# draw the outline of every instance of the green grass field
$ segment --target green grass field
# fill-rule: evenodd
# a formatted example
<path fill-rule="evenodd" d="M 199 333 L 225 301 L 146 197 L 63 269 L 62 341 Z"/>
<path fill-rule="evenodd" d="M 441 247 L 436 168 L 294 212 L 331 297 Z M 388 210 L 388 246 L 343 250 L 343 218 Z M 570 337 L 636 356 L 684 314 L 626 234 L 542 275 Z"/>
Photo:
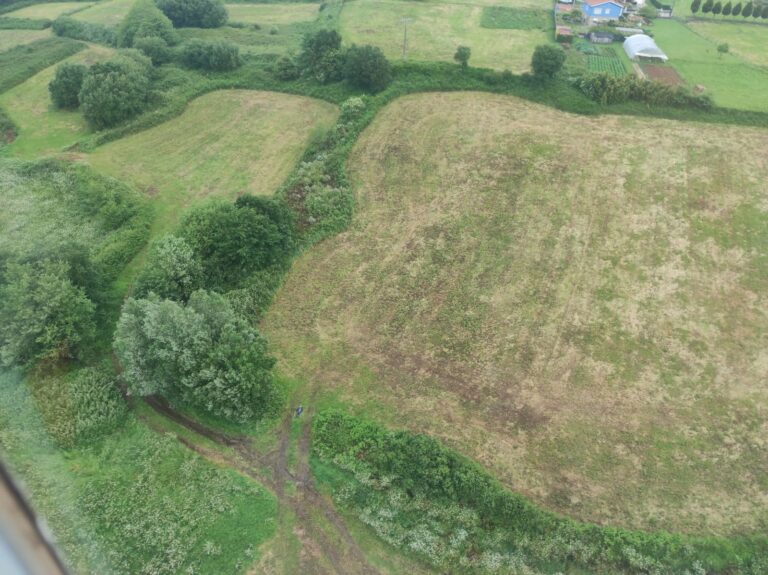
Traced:
<path fill-rule="evenodd" d="M 302 97 L 274 93 L 232 90 L 213 92 L 194 100 L 182 115 L 161 125 L 98 148 L 87 159 L 96 169 L 133 184 L 153 197 L 158 213 L 154 231 L 167 231 L 174 225 L 185 208 L 193 204 L 213 198 L 233 199 L 242 193 L 269 194 L 274 192 L 296 163 L 313 133 L 328 127 L 335 121 L 336 108 L 332 105 Z"/>
<path fill-rule="evenodd" d="M 313 3 L 287 3 L 282 4 L 226 4 L 230 21 L 252 24 L 254 23 L 264 26 L 282 25 L 316 20 L 319 13 L 319 4 Z"/>
<path fill-rule="evenodd" d="M 732 53 L 753 64 L 768 68 L 768 52 L 765 47 L 768 43 L 768 26 L 743 25 L 720 22 L 700 22 L 696 21 L 687 24 L 693 31 L 709 40 L 715 44 L 727 43 Z"/>
<path fill-rule="evenodd" d="M 670 58 L 669 62 L 690 86 L 702 85 L 720 106 L 749 110 L 768 111 L 768 99 L 755 96 L 768 91 L 768 70 L 750 64 L 733 54 L 720 55 L 717 51 L 717 43 L 707 40 L 676 20 L 656 20 L 652 28 L 655 40 L 659 46 Z"/>
<path fill-rule="evenodd" d="M 74 18 L 82 21 L 110 26 L 115 26 L 119 24 L 128 12 L 135 2 L 135 0 L 106 0 L 93 5 L 92 6 L 73 15 Z"/>
<path fill-rule="evenodd" d="M 528 30 L 548 30 L 552 28 L 553 23 L 551 11 L 547 10 L 524 8 L 514 8 L 493 6 L 483 8 L 481 19 L 481 26 L 485 28 L 495 29 Z"/>
<path fill-rule="evenodd" d="M 25 45 L 40 39 L 51 37 L 51 30 L 0 30 L 0 52 L 13 48 L 15 46 Z"/>
<path fill-rule="evenodd" d="M 280 26 L 277 34 L 269 34 L 271 26 L 264 26 L 259 30 L 248 28 L 236 28 L 227 26 L 213 29 L 201 29 L 183 28 L 178 30 L 179 36 L 184 40 L 195 38 L 213 41 L 225 41 L 237 44 L 243 54 L 283 54 L 297 52 L 300 46 L 303 31 L 295 24 L 288 26 Z"/>
<path fill-rule="evenodd" d="M 469 65 L 522 72 L 529 69 L 531 56 L 536 45 L 552 41 L 548 33 L 541 30 L 516 30 L 481 28 L 482 7 L 466 4 L 444 4 L 394 0 L 355 0 L 344 5 L 340 19 L 340 32 L 347 43 L 372 44 L 380 47 L 389 58 L 398 59 L 402 57 L 403 28 L 402 18 L 411 18 L 408 28 L 408 60 L 436 60 L 451 61 L 458 45 L 467 45 L 473 50 Z"/>
<path fill-rule="evenodd" d="M 390 425 L 428 433 L 480 461 L 509 487 L 546 507 L 580 519 L 635 528 L 723 534 L 761 531 L 768 517 L 764 491 L 768 457 L 764 429 L 768 406 L 765 336 L 768 331 L 768 273 L 764 247 L 768 239 L 764 176 L 768 167 L 768 131 L 627 117 L 581 118 L 510 97 L 473 93 L 404 96 L 381 111 L 355 147 L 347 167 L 357 190 L 358 208 L 351 229 L 310 249 L 295 262 L 263 324 L 285 376 L 303 380 L 318 407 L 339 403 Z"/>
<path fill-rule="evenodd" d="M 54 2 L 50 3 L 34 4 L 6 14 L 3 16 L 17 18 L 40 19 L 48 19 L 52 20 L 62 15 L 88 7 L 91 4 L 83 2 Z"/>
<path fill-rule="evenodd" d="M 52 107 L 48 86 L 54 75 L 57 64 L 38 73 L 23 83 L 0 95 L 0 104 L 19 128 L 19 136 L 8 148 L 9 152 L 16 156 L 29 159 L 42 155 L 53 154 L 74 143 L 88 132 L 87 126 L 80 112 L 58 110 Z M 69 58 L 68 61 L 90 63 L 106 59 L 111 55 L 112 49 L 93 45 L 87 49 Z"/>

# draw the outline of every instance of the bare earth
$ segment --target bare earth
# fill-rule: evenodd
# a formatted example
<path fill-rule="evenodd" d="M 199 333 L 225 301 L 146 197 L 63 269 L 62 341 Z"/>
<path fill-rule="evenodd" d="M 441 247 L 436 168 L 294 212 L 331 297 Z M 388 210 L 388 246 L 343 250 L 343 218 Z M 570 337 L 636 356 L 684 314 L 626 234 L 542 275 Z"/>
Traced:
<path fill-rule="evenodd" d="M 582 118 L 502 95 L 454 93 L 409 96 L 387 107 L 362 136 L 348 163 L 359 201 L 352 229 L 311 249 L 296 262 L 263 325 L 286 373 L 388 424 L 434 434 L 485 465 L 513 489 L 547 507 L 582 519 L 634 527 L 722 533 L 764 530 L 768 524 L 768 144 L 768 130 L 616 117 Z"/>

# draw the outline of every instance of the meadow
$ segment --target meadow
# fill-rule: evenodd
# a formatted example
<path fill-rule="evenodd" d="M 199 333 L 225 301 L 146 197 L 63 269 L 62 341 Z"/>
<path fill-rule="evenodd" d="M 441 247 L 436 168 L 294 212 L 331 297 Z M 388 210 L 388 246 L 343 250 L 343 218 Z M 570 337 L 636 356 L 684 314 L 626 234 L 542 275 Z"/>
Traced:
<path fill-rule="evenodd" d="M 325 130 L 335 121 L 336 107 L 317 100 L 266 92 L 229 90 L 209 93 L 191 102 L 183 114 L 158 126 L 97 148 L 86 160 L 97 170 L 131 183 L 151 197 L 157 211 L 153 232 L 169 231 L 177 222 L 183 210 L 196 203 L 215 198 L 231 200 L 244 193 L 263 195 L 273 193 L 295 165 L 312 136 Z"/>
<path fill-rule="evenodd" d="M 768 516 L 763 495 L 767 453 L 762 428 L 768 408 L 764 335 L 768 329 L 764 245 L 768 237 L 763 179 L 768 135 L 762 130 L 614 116 L 595 119 L 572 116 L 510 97 L 467 93 L 406 96 L 385 108 L 361 137 L 347 164 L 357 195 L 357 213 L 349 230 L 316 246 L 298 258 L 263 323 L 285 375 L 306 382 L 320 406 L 341 404 L 391 426 L 427 433 L 479 461 L 509 487 L 549 509 L 594 522 L 637 528 L 724 534 L 760 531 Z"/>
<path fill-rule="evenodd" d="M 73 17 L 78 20 L 108 26 L 117 26 L 128 12 L 135 2 L 135 0 L 103 0 L 85 9 L 74 14 Z"/>
<path fill-rule="evenodd" d="M 318 18 L 320 5 L 316 3 L 289 3 L 285 4 L 227 4 L 226 7 L 229 14 L 229 21 L 251 24 L 258 24 L 262 26 L 276 26 L 301 22 L 308 22 Z"/>
<path fill-rule="evenodd" d="M 768 42 L 768 26 L 744 25 L 722 22 L 708 22 L 694 21 L 687 24 L 693 31 L 716 44 L 727 43 L 731 52 L 746 61 L 759 66 L 768 67 L 768 54 L 764 48 Z"/>
<path fill-rule="evenodd" d="M 53 20 L 59 16 L 77 11 L 88 7 L 91 4 L 83 2 L 52 2 L 32 5 L 4 14 L 4 16 L 12 18 L 45 19 Z"/>
<path fill-rule="evenodd" d="M 55 109 L 51 103 L 48 85 L 55 73 L 57 65 L 47 68 L 12 89 L 0 94 L 0 106 L 4 107 L 19 129 L 19 135 L 7 149 L 15 156 L 30 159 L 43 155 L 54 154 L 73 144 L 89 132 L 87 126 L 80 112 Z M 112 49 L 92 44 L 88 49 L 71 56 L 67 61 L 89 64 L 107 59 L 112 53 Z"/>
<path fill-rule="evenodd" d="M 49 37 L 51 34 L 50 30 L 0 30 L 0 52 L 10 49 L 16 46 L 21 46 L 42 39 Z"/>
<path fill-rule="evenodd" d="M 485 28 L 480 25 L 484 7 L 477 5 L 385 0 L 379 1 L 358 0 L 344 4 L 340 17 L 340 32 L 348 43 L 371 44 L 380 47 L 388 58 L 402 59 L 403 27 L 402 19 L 409 18 L 407 59 L 453 61 L 453 56 L 458 45 L 470 46 L 472 52 L 470 65 L 519 72 L 529 70 L 531 56 L 536 45 L 549 42 L 549 34 L 541 29 L 518 29 L 514 30 Z"/>
<path fill-rule="evenodd" d="M 686 82 L 692 86 L 702 85 L 719 106 L 749 110 L 768 111 L 768 99 L 754 96 L 768 90 L 768 70 L 748 63 L 735 54 L 726 54 L 722 55 L 717 52 L 717 42 L 712 42 L 694 32 L 678 20 L 655 20 L 652 29 L 656 42 L 670 58 L 669 63 L 676 69 Z"/>

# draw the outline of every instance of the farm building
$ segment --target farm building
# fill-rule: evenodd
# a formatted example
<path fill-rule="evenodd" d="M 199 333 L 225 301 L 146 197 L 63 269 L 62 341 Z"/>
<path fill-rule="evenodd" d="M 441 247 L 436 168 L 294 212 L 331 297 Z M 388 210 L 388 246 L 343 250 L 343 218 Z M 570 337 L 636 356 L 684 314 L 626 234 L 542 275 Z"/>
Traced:
<path fill-rule="evenodd" d="M 592 43 L 603 44 L 607 44 L 612 43 L 614 39 L 614 34 L 607 32 L 601 32 L 592 32 L 589 34 L 589 38 Z"/>
<path fill-rule="evenodd" d="M 622 16 L 624 8 L 620 2 L 613 0 L 584 0 L 581 5 L 582 13 L 591 21 L 600 21 L 617 20 Z"/>
<path fill-rule="evenodd" d="M 652 38 L 643 34 L 637 34 L 625 39 L 623 46 L 625 51 L 631 60 L 648 59 L 657 59 L 667 61 L 668 57 L 656 44 Z"/>

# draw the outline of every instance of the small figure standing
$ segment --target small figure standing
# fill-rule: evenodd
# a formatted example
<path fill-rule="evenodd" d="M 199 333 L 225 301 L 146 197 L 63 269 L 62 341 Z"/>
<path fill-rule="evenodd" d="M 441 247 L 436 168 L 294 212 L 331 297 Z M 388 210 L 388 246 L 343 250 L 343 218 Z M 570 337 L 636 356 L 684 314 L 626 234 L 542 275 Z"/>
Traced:
<path fill-rule="evenodd" d="M 302 405 L 300 405 L 296 408 L 295 413 L 295 417 L 298 417 L 302 414 L 303 410 L 303 409 Z"/>

